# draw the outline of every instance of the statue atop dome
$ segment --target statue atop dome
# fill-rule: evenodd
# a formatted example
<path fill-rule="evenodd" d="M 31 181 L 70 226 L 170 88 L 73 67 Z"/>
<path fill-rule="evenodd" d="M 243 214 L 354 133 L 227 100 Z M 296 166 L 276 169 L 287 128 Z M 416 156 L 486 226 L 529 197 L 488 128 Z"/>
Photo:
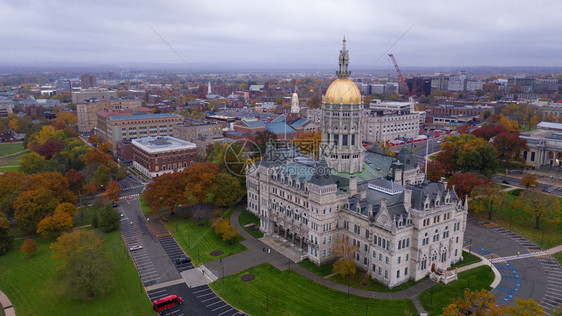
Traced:
<path fill-rule="evenodd" d="M 347 49 L 346 48 L 346 40 L 344 35 L 342 49 L 340 50 L 339 61 L 339 69 L 336 73 L 338 78 L 347 78 L 349 77 L 351 73 L 348 69 L 349 61 L 349 54 Z"/>

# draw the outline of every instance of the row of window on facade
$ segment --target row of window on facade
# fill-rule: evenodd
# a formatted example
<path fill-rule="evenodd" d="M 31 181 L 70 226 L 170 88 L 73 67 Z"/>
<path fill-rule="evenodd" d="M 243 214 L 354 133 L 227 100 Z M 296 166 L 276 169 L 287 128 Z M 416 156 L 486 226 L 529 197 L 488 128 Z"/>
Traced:
<path fill-rule="evenodd" d="M 348 145 L 355 146 L 356 144 L 356 136 L 355 134 L 351 134 L 351 143 L 349 143 L 349 139 L 348 134 L 333 134 L 327 133 L 326 145 L 327 144 L 332 144 L 336 146 L 339 146 L 340 135 L 341 137 L 342 143 L 341 141 L 342 146 L 350 146 Z"/>

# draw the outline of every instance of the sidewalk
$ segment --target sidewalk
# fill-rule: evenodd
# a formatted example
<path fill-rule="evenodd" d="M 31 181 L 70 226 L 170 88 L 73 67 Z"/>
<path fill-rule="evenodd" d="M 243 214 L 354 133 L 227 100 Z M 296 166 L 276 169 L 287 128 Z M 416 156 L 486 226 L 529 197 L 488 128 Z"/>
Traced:
<path fill-rule="evenodd" d="M 370 291 L 351 287 L 333 282 L 313 273 L 297 264 L 291 263 L 292 261 L 273 249 L 269 253 L 262 251 L 268 248 L 268 246 L 255 238 L 243 229 L 239 223 L 240 210 L 236 210 L 231 216 L 230 221 L 233 227 L 240 230 L 240 235 L 247 240 L 240 242 L 249 249 L 248 250 L 222 259 L 206 263 L 205 266 L 216 275 L 222 277 L 222 265 L 225 270 L 224 274 L 228 275 L 240 272 L 252 267 L 266 262 L 271 264 L 281 271 L 287 270 L 290 264 L 290 269 L 319 284 L 338 291 L 364 297 L 379 299 L 409 299 L 413 301 L 417 309 L 420 314 L 425 313 L 417 297 L 421 293 L 437 284 L 429 279 L 422 280 L 417 284 L 405 290 L 394 292 L 382 292 Z"/>
<path fill-rule="evenodd" d="M 545 252 L 551 255 L 562 251 L 562 245 L 561 245 L 545 250 Z"/>
<path fill-rule="evenodd" d="M 0 307 L 2 307 L 3 313 L 4 315 L 9 316 L 16 316 L 15 310 L 11 302 L 7 296 L 1 291 L 0 292 Z"/>

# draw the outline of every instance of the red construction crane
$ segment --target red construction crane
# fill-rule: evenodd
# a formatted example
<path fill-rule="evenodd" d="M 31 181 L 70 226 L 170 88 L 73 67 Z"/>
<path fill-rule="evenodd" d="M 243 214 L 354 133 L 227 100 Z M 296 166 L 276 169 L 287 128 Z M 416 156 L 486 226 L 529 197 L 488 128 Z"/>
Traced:
<path fill-rule="evenodd" d="M 412 94 L 409 89 L 401 72 L 393 55 L 394 54 L 388 54 L 389 58 L 390 57 L 397 72 L 402 84 L 406 90 L 407 93 L 410 99 L 412 96 Z"/>
<path fill-rule="evenodd" d="M 408 95 L 410 103 L 413 104 L 414 104 L 413 99 L 414 92 L 418 90 L 422 85 L 418 86 L 414 91 L 410 91 L 401 72 L 393 55 L 394 54 L 388 54 L 388 55 L 391 59 L 398 74 L 402 84 L 404 87 Z"/>

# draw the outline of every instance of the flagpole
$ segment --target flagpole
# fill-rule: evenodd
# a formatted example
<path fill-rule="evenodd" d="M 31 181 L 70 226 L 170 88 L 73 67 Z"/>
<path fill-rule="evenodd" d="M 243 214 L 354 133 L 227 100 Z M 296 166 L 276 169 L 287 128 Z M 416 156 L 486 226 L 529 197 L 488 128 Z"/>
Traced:
<path fill-rule="evenodd" d="M 425 165 L 425 171 L 427 177 L 428 169 L 427 171 L 428 165 L 428 156 L 429 140 L 429 132 L 427 135 L 426 144 L 426 148 Z"/>
<path fill-rule="evenodd" d="M 284 128 L 284 136 L 285 144 L 287 139 L 286 136 L 287 136 L 286 134 L 287 130 L 286 132 L 287 123 L 287 119 L 286 121 L 287 116 L 284 114 L 285 121 Z"/>

